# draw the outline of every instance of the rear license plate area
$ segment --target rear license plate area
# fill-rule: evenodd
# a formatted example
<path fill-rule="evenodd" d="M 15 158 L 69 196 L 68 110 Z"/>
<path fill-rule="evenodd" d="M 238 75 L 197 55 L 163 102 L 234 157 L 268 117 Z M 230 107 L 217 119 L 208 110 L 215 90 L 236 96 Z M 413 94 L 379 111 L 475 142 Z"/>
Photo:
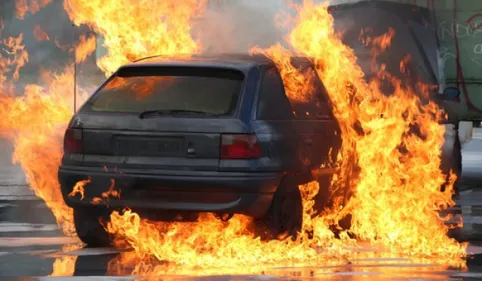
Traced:
<path fill-rule="evenodd" d="M 137 156 L 182 156 L 183 148 L 183 138 L 168 138 L 164 137 L 160 138 L 156 137 L 115 137 L 114 142 L 114 150 L 116 155 Z"/>

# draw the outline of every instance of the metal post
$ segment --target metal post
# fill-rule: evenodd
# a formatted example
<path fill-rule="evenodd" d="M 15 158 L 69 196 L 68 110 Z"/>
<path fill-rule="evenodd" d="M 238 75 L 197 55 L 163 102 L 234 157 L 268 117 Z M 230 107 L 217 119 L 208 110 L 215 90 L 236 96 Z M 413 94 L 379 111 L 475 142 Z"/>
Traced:
<path fill-rule="evenodd" d="M 74 33 L 73 31 L 74 37 L 73 35 L 74 39 L 73 41 L 74 43 L 73 53 L 74 51 L 73 57 L 74 55 L 74 62 L 73 60 L 74 66 L 74 77 L 73 81 L 74 85 L 74 114 L 76 114 L 77 106 L 76 89 L 77 91 L 77 76 L 76 57 L 76 47 L 75 43 L 77 38 L 75 36 L 76 32 L 75 31 L 75 26 L 73 23 L 72 25 L 74 28 Z"/>
<path fill-rule="evenodd" d="M 76 94 L 77 86 L 76 83 L 77 85 L 76 73 L 77 75 L 76 71 L 77 67 L 76 69 L 75 54 L 75 50 L 74 52 L 74 114 L 76 114 L 77 107 L 77 103 Z"/>

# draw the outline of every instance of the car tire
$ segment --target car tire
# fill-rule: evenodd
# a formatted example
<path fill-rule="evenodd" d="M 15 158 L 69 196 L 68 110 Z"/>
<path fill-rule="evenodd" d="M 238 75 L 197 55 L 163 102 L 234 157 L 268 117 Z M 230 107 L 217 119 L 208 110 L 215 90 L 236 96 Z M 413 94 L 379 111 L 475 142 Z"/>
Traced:
<path fill-rule="evenodd" d="M 320 176 L 315 179 L 319 185 L 319 191 L 315 198 L 315 211 L 314 216 L 319 216 L 327 209 L 333 208 L 334 204 L 332 196 L 334 197 L 339 196 L 344 196 L 344 194 L 335 194 L 335 196 L 332 195 L 331 188 L 332 176 Z M 330 225 L 330 230 L 338 237 L 341 232 L 344 231 L 350 230 L 351 226 L 351 215 L 347 215 L 340 219 L 337 225 Z M 348 194 L 348 199 L 350 196 Z"/>
<path fill-rule="evenodd" d="M 314 196 L 315 202 L 315 207 L 314 205 L 315 214 L 318 215 L 324 211 L 326 209 L 331 207 L 332 205 L 331 198 L 331 192 L 330 192 L 332 176 L 328 176 L 324 175 L 326 176 L 319 176 L 315 178 L 319 185 L 319 189 L 318 193 Z"/>
<path fill-rule="evenodd" d="M 90 247 L 107 247 L 112 245 L 112 241 L 109 234 L 101 224 L 101 220 L 108 221 L 110 212 L 104 209 L 88 208 L 74 208 L 74 222 L 77 234 L 81 241 L 88 245 Z"/>
<path fill-rule="evenodd" d="M 294 241 L 302 229 L 303 213 L 303 209 L 301 195 L 298 186 L 295 184 L 287 181 L 283 181 L 275 193 L 269 210 L 265 216 L 261 220 L 265 228 L 261 236 L 263 239 L 275 239 L 287 237 L 291 237 Z"/>

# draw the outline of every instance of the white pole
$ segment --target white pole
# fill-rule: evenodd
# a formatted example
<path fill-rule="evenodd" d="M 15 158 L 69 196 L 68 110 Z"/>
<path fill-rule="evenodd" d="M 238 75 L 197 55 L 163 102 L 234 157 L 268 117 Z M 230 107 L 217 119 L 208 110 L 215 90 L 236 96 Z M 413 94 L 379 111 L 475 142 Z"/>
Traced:
<path fill-rule="evenodd" d="M 76 92 L 77 88 L 77 79 L 76 74 L 77 76 L 76 58 L 76 48 L 75 41 L 76 43 L 76 38 L 75 34 L 76 34 L 75 30 L 75 26 L 73 23 L 72 25 L 74 28 L 74 33 L 73 31 L 74 37 L 73 43 L 74 41 L 74 50 L 73 48 L 74 56 L 74 80 L 73 78 L 74 86 L 74 114 L 76 114 L 77 106 Z"/>

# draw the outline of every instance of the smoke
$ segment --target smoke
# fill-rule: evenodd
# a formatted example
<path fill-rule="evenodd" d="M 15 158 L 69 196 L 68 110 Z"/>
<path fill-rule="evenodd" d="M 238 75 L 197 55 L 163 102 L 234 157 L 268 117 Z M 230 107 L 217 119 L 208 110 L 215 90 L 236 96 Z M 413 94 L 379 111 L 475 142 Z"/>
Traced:
<path fill-rule="evenodd" d="M 249 49 L 254 46 L 267 47 L 278 42 L 283 42 L 287 31 L 276 26 L 275 17 L 282 11 L 287 11 L 288 7 L 285 0 L 273 0 L 269 1 L 249 0 L 241 1 L 221 1 L 217 2 L 211 1 L 204 17 L 197 22 L 194 34 L 198 35 L 206 53 L 248 53 Z"/>
<path fill-rule="evenodd" d="M 289 3 L 302 4 L 303 0 L 252 0 L 222 1 L 210 0 L 204 17 L 197 22 L 194 32 L 198 37 L 204 48 L 204 53 L 247 53 L 251 47 L 256 46 L 263 48 L 279 43 L 286 45 L 285 37 L 294 23 L 290 22 L 290 17 L 294 15 L 295 11 L 290 7 Z M 328 5 L 334 5 L 361 2 L 366 0 L 330 0 Z M 313 2 L 326 2 L 323 0 L 313 0 Z"/>
<path fill-rule="evenodd" d="M 3 0 L 0 7 L 2 9 L 0 18 L 4 21 L 5 28 L 1 34 L 1 38 L 5 38 L 11 36 L 16 37 L 23 33 L 23 43 L 29 54 L 29 60 L 27 64 L 20 69 L 20 80 L 17 84 L 20 89 L 23 85 L 38 82 L 38 77 L 42 70 L 47 70 L 64 69 L 65 65 L 72 63 L 73 59 L 72 53 L 62 49 L 57 45 L 64 46 L 72 45 L 84 31 L 83 28 L 73 27 L 62 5 L 63 1 L 52 1 L 52 3 L 42 8 L 34 14 L 27 13 L 23 19 L 18 19 L 15 15 L 15 0 Z M 46 33 L 49 39 L 40 42 L 35 38 L 34 31 L 39 28 Z"/>

